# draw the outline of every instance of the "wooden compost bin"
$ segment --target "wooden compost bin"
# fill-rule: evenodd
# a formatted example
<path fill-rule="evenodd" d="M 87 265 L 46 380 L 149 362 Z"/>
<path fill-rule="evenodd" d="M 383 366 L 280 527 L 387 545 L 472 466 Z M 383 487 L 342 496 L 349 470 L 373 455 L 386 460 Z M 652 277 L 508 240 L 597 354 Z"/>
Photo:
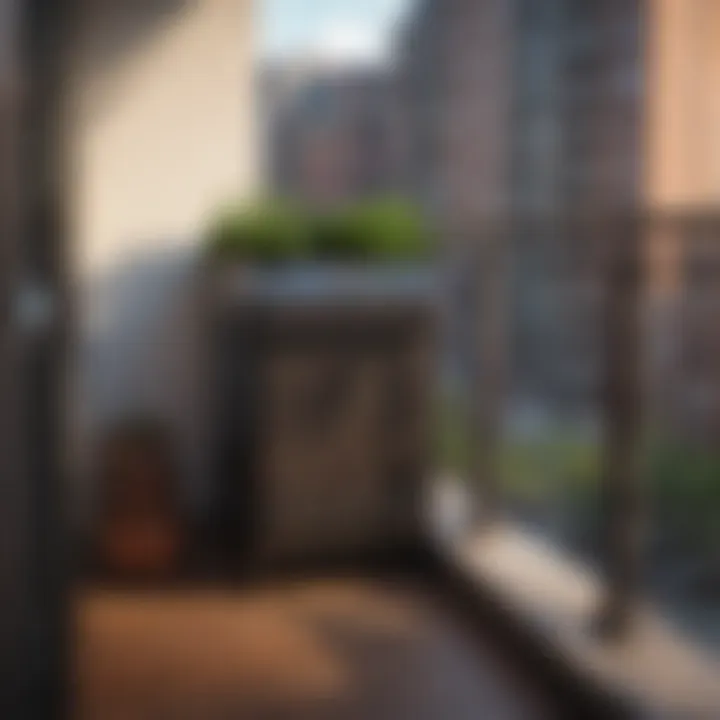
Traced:
<path fill-rule="evenodd" d="M 221 528 L 224 546 L 247 557 L 263 560 L 284 560 L 401 550 L 422 542 L 422 488 L 429 471 L 431 396 L 434 361 L 434 312 L 427 274 L 409 272 L 331 271 L 228 273 L 214 280 L 212 297 L 214 430 L 217 486 L 215 496 L 216 527 Z"/>

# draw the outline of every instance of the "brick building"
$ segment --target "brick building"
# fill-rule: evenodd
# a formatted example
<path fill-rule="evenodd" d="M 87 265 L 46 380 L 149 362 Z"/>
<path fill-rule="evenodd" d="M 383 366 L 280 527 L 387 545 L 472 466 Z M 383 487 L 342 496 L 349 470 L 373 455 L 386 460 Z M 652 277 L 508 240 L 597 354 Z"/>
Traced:
<path fill-rule="evenodd" d="M 398 182 L 397 108 L 390 74 L 384 70 L 333 64 L 288 62 L 266 66 L 261 74 L 260 86 L 268 125 L 266 144 L 268 183 L 273 192 L 317 204 L 329 204 L 394 192 Z"/>
<path fill-rule="evenodd" d="M 399 44 L 401 87 L 409 133 L 412 137 L 406 173 L 409 189 L 419 182 L 429 189 L 422 199 L 430 201 L 437 214 L 453 225 L 514 211 L 538 213 L 599 204 L 626 207 L 640 198 L 642 189 L 641 162 L 643 151 L 640 125 L 643 106 L 643 3 L 639 0 L 584 3 L 555 0 L 539 3 L 527 0 L 420 0 Z"/>
<path fill-rule="evenodd" d="M 694 269 L 715 267 L 707 258 L 717 226 L 698 233 L 687 223 L 659 221 L 662 215 L 712 210 L 720 198 L 720 146 L 714 132 L 720 112 L 713 85 L 719 69 L 717 33 L 720 5 L 702 0 L 595 0 L 420 0 L 402 36 L 399 79 L 407 130 L 405 188 L 437 218 L 450 265 L 456 269 L 456 318 L 473 325 L 470 308 L 478 286 L 477 249 L 499 220 L 510 274 L 505 344 L 512 358 L 513 386 L 531 394 L 535 389 L 571 400 L 597 398 L 603 338 L 600 313 L 602 256 L 614 231 L 601 223 L 617 211 L 654 216 L 632 237 L 641 245 L 647 282 L 644 298 L 648 382 L 655 412 L 683 418 L 683 424 L 720 425 L 718 362 L 709 339 L 714 335 Z M 585 222 L 568 222 L 570 217 L 585 216 Z"/>

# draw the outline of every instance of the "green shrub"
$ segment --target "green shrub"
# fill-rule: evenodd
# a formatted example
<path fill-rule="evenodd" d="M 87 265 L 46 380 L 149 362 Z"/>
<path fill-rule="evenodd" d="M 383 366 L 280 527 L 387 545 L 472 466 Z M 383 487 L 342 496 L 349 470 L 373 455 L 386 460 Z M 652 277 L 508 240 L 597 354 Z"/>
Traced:
<path fill-rule="evenodd" d="M 386 262 L 419 260 L 426 258 L 429 252 L 429 240 L 428 233 L 421 215 L 411 204 L 398 200 L 382 200 L 357 205 L 317 218 L 314 235 L 314 257 L 333 260 L 380 261 Z"/>
<path fill-rule="evenodd" d="M 208 241 L 211 254 L 219 259 L 261 263 L 291 262 L 306 259 L 353 262 L 387 262 L 421 260 L 429 254 L 428 234 L 420 214 L 411 204 L 397 200 L 383 200 L 353 205 L 336 211 L 311 214 L 290 203 L 278 202 L 267 202 L 248 208 L 238 206 L 227 208 L 218 214 L 210 229 Z"/>
<path fill-rule="evenodd" d="M 682 541 L 695 549 L 718 547 L 720 540 L 720 454 L 715 450 L 699 447 L 690 447 L 679 443 L 667 442 L 653 448 L 649 457 L 650 490 L 658 526 L 664 533 Z"/>
<path fill-rule="evenodd" d="M 503 444 L 501 454 L 501 472 L 509 497 L 525 502 L 553 502 L 564 500 L 580 508 L 590 507 L 595 502 L 600 478 L 600 447 L 590 439 L 569 433 L 549 432 L 545 438 L 533 440 L 514 441 L 509 440 Z"/>
<path fill-rule="evenodd" d="M 602 442 L 571 431 L 548 431 L 543 437 L 523 440 L 507 438 L 498 446 L 498 454 L 501 489 L 510 505 L 535 508 L 553 507 L 566 514 L 577 530 L 592 538 L 597 536 L 602 509 L 600 504 L 603 472 Z M 673 441 L 666 438 L 654 438 L 644 448 L 643 469 L 647 481 L 646 490 L 651 506 L 651 518 L 657 539 L 663 547 L 672 547 L 694 558 L 716 557 L 720 546 L 720 450 Z M 467 409 L 461 403 L 444 400 L 439 404 L 436 430 L 437 458 L 442 469 L 451 471 L 472 481 L 473 438 L 468 423 Z"/>
<path fill-rule="evenodd" d="M 290 204 L 274 202 L 259 204 L 251 207 L 233 206 L 221 211 L 212 224 L 208 238 L 210 253 L 217 258 L 225 260 L 236 260 L 269 264 L 301 259 L 306 256 L 309 250 L 309 240 L 310 226 L 308 216 L 298 208 Z"/>
<path fill-rule="evenodd" d="M 436 401 L 434 424 L 434 456 L 440 470 L 451 473 L 462 478 L 469 478 L 472 473 L 473 440 L 470 427 L 468 409 L 463 398 L 446 394 L 441 394 Z"/>

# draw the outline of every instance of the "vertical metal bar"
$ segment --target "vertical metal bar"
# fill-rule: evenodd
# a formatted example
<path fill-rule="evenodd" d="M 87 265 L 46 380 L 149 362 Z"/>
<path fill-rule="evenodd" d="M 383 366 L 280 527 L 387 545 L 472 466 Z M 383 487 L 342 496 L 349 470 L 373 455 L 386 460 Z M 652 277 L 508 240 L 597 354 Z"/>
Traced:
<path fill-rule="evenodd" d="M 27 705 L 30 694 L 28 638 L 31 622 L 28 600 L 30 596 L 28 517 L 29 494 L 23 471 L 23 440 L 19 422 L 22 408 L 22 396 L 17 381 L 17 373 L 20 367 L 18 337 L 13 319 L 14 298 L 19 272 L 19 256 L 21 232 L 20 193 L 21 160 L 19 146 L 24 79 L 21 58 L 21 24 L 23 4 L 20 0 L 0 0 L 0 549 L 0 713 L 2 717 L 27 718 Z"/>
<path fill-rule="evenodd" d="M 470 402 L 472 449 L 472 475 L 478 495 L 480 520 L 488 522 L 496 518 L 500 499 L 499 457 L 500 453 L 502 409 L 506 376 L 506 360 L 507 290 L 506 283 L 508 234 L 506 222 L 495 222 L 482 227 L 472 266 L 474 274 L 474 319 L 470 371 Z"/>
<path fill-rule="evenodd" d="M 601 483 L 605 595 L 597 622 L 597 629 L 602 636 L 612 638 L 620 637 L 630 628 L 640 592 L 643 568 L 643 541 L 646 511 L 642 480 L 643 392 L 641 306 L 643 283 L 643 253 L 640 218 L 626 217 L 608 224 L 606 237 L 608 242 L 607 291 L 605 310 L 605 356 L 603 473 Z"/>
<path fill-rule="evenodd" d="M 59 52 L 63 42 L 61 22 L 67 4 L 48 0 L 0 0 L 0 219 L 0 525 L 2 605 L 0 609 L 0 716 L 16 719 L 53 718 L 65 716 L 64 689 L 65 654 L 67 647 L 64 589 L 69 575 L 64 556 L 59 457 L 63 444 L 60 433 L 62 370 L 61 353 L 65 316 L 55 294 L 64 277 L 60 261 L 65 246 L 60 216 L 59 111 Z"/>
<path fill-rule="evenodd" d="M 64 204 L 66 187 L 63 102 L 67 67 L 65 60 L 70 3 L 47 0 L 25 0 L 25 60 L 28 76 L 24 153 L 25 157 L 26 233 L 23 263 L 24 283 L 30 282 L 47 304 L 45 321 L 25 339 L 25 428 L 28 444 L 28 482 L 32 490 L 31 520 L 33 525 L 32 583 L 35 596 L 34 672 L 38 687 L 34 700 L 36 717 L 58 718 L 67 716 L 68 630 L 68 586 L 70 579 L 65 506 L 65 422 L 67 298 L 66 247 Z"/>

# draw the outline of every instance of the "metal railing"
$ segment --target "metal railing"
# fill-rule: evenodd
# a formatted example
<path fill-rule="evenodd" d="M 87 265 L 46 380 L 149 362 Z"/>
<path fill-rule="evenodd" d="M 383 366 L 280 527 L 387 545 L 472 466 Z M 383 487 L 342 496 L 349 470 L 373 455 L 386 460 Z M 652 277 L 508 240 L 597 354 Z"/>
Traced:
<path fill-rule="evenodd" d="M 456 284 L 466 290 L 461 300 L 449 298 L 450 313 L 464 313 L 462 352 L 466 360 L 464 381 L 470 398 L 471 476 L 482 522 L 489 522 L 508 506 L 503 467 L 503 445 L 508 425 L 518 424 L 526 408 L 542 406 L 546 415 L 562 416 L 565 426 L 579 426 L 590 416 L 596 432 L 598 457 L 594 537 L 593 542 L 604 582 L 604 593 L 598 613 L 597 628 L 603 635 L 620 636 L 629 628 L 639 599 L 646 591 L 646 572 L 658 523 L 654 470 L 648 466 L 648 448 L 674 438 L 698 455 L 711 451 L 720 431 L 720 326 L 713 308 L 720 308 L 720 213 L 646 214 L 628 212 L 593 216 L 514 217 L 501 221 L 472 223 L 450 234 L 451 254 L 464 257 Z M 720 476 L 707 478 L 707 503 L 716 502 L 720 517 Z"/>

